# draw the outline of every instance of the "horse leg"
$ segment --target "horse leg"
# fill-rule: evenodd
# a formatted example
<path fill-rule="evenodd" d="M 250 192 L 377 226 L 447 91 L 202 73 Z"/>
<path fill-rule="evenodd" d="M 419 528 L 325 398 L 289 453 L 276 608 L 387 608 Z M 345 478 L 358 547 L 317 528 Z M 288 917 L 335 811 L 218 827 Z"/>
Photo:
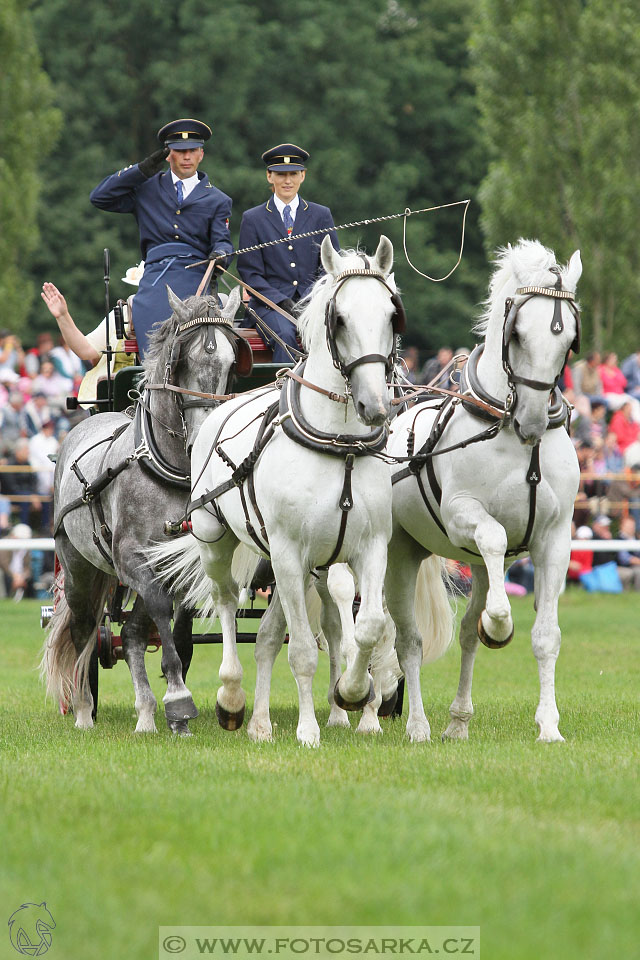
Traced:
<path fill-rule="evenodd" d="M 330 666 L 329 688 L 327 696 L 330 712 L 326 726 L 351 727 L 347 712 L 336 704 L 334 696 L 335 686 L 341 674 L 341 660 L 344 653 L 349 663 L 355 655 L 355 629 L 353 615 L 353 603 L 355 596 L 354 580 L 346 564 L 333 564 L 328 571 L 322 573 L 315 585 L 322 601 L 322 629 L 328 645 Z"/>
<path fill-rule="evenodd" d="M 385 537 L 380 536 L 371 540 L 367 546 L 351 562 L 360 591 L 361 601 L 355 624 L 356 655 L 352 664 L 348 666 L 335 688 L 335 699 L 342 708 L 349 710 L 360 709 L 375 697 L 372 679 L 369 672 L 369 666 L 373 651 L 383 638 L 385 626 L 385 618 L 382 599 L 383 573 L 387 564 L 387 543 Z"/>
<path fill-rule="evenodd" d="M 385 584 L 386 601 L 396 629 L 396 648 L 399 664 L 405 679 L 409 702 L 406 732 L 411 742 L 430 741 L 430 726 L 425 713 L 420 684 L 420 672 L 423 655 L 422 640 L 415 619 L 415 592 L 418 572 L 426 551 L 401 528 L 395 527 L 390 544 Z"/>
<path fill-rule="evenodd" d="M 92 655 L 97 641 L 97 630 L 102 619 L 110 579 L 108 575 L 94 567 L 77 551 L 62 528 L 56 538 L 56 549 L 65 575 L 64 594 L 70 612 L 69 625 L 69 635 L 73 645 L 73 655 L 71 660 L 62 649 L 59 656 L 60 667 L 65 673 L 70 667 L 72 691 L 71 699 L 76 728 L 89 729 L 93 727 L 93 715 L 94 703 L 89 681 Z"/>
<path fill-rule="evenodd" d="M 536 616 L 532 631 L 532 648 L 538 664 L 540 687 L 540 697 L 535 716 L 539 729 L 538 742 L 560 742 L 564 740 L 558 728 L 559 718 L 555 694 L 555 664 L 560 651 L 561 635 L 558 620 L 558 599 L 568 566 L 570 537 L 566 530 L 546 536 L 543 550 L 537 545 L 531 552 L 534 569 L 534 584 L 536 607 Z"/>
<path fill-rule="evenodd" d="M 255 695 L 253 712 L 246 731 L 253 742 L 272 741 L 272 727 L 269 708 L 271 680 L 274 662 L 282 646 L 286 630 L 286 621 L 276 586 L 268 607 L 261 620 L 256 638 L 255 657 L 257 668 Z"/>
<path fill-rule="evenodd" d="M 460 628 L 459 642 L 461 649 L 461 669 L 457 693 L 450 707 L 451 721 L 442 736 L 443 740 L 451 739 L 468 740 L 468 725 L 474 711 L 471 695 L 474 661 L 480 641 L 477 626 L 479 617 L 484 605 L 488 587 L 488 579 L 485 566 L 473 565 L 472 591 Z"/>
<path fill-rule="evenodd" d="M 504 560 L 507 547 L 507 535 L 501 524 L 488 514 L 482 505 L 472 498 L 459 497 L 442 512 L 452 544 L 459 546 L 474 540 L 485 564 L 489 585 L 485 604 L 478 621 L 478 633 L 483 643 L 490 648 L 499 648 L 508 644 L 513 638 L 514 629 L 510 606 L 504 583 Z"/>
<path fill-rule="evenodd" d="M 179 603 L 174 607 L 174 621 L 173 636 L 175 645 L 182 664 L 182 678 L 186 683 L 186 678 L 191 662 L 193 654 L 193 612 Z"/>
<path fill-rule="evenodd" d="M 374 652 L 371 667 L 371 671 L 374 683 L 375 698 L 363 708 L 362 716 L 356 732 L 361 733 L 384 733 L 379 721 L 379 716 L 389 716 L 393 711 L 397 702 L 397 695 L 398 677 L 401 672 L 398 663 L 395 647 L 396 629 L 385 603 L 385 628 L 383 640 Z"/>
<path fill-rule="evenodd" d="M 237 653 L 236 632 L 237 628 L 236 619 L 239 591 L 231 572 L 233 553 L 239 541 L 231 536 L 225 536 L 221 539 L 208 542 L 199 541 L 200 557 L 204 571 L 210 577 L 212 599 L 221 624 L 223 650 L 219 676 L 222 686 L 218 689 L 216 703 L 216 715 L 221 728 L 230 731 L 238 729 L 242 726 L 244 719 L 246 696 L 242 687 L 243 669 Z M 198 537 L 212 537 L 210 529 L 207 525 L 198 528 Z"/>
<path fill-rule="evenodd" d="M 298 688 L 299 704 L 299 718 L 296 732 L 298 741 L 305 746 L 318 747 L 320 742 L 320 731 L 315 714 L 312 686 L 318 660 L 318 648 L 308 620 L 305 593 L 305 581 L 297 543 L 281 537 L 276 539 L 272 536 L 271 541 L 273 566 L 281 602 L 284 610 L 289 632 L 289 644 L 288 659 Z"/>
<path fill-rule="evenodd" d="M 157 702 L 150 686 L 145 664 L 145 655 L 148 637 L 152 622 L 146 610 L 143 599 L 137 595 L 132 612 L 123 625 L 121 636 L 124 657 L 130 670 L 135 694 L 135 707 L 138 717 L 135 733 L 156 733 L 155 716 Z"/>

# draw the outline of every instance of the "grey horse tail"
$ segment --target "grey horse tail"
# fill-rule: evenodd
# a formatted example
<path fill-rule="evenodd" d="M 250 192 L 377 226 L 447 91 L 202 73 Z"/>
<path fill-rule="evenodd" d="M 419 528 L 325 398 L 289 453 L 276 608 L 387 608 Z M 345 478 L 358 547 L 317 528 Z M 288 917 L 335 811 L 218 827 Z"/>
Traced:
<path fill-rule="evenodd" d="M 101 618 L 99 614 L 104 606 L 111 578 L 107 574 L 97 579 L 94 591 L 96 618 L 96 626 L 79 658 L 70 631 L 71 611 L 63 592 L 59 594 L 53 615 L 48 625 L 42 652 L 39 671 L 41 680 L 46 684 L 46 694 L 61 702 L 70 703 L 75 690 L 80 691 L 87 697 L 89 693 L 89 668 L 91 655 L 97 641 L 98 628 Z"/>

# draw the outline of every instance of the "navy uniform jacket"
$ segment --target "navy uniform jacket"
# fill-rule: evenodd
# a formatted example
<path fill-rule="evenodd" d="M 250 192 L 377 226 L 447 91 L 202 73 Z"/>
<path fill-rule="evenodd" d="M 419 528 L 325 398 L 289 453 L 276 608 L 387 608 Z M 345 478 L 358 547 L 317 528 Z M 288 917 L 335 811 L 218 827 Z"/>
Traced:
<path fill-rule="evenodd" d="M 238 256 L 238 269 L 243 280 L 255 289 L 276 303 L 286 299 L 297 300 L 306 295 L 315 281 L 323 273 L 320 258 L 320 248 L 324 235 L 318 234 L 312 237 L 287 242 Z M 244 212 L 240 226 L 239 249 L 281 238 L 286 235 L 284 224 L 272 198 L 267 202 Z M 293 235 L 334 226 L 330 209 L 325 206 L 305 201 L 300 197 L 293 229 Z M 249 305 L 262 317 L 270 309 L 260 301 L 252 297 Z M 329 235 L 335 248 L 340 249 L 334 230 Z"/>
<path fill-rule="evenodd" d="M 195 294 L 206 269 L 206 265 L 185 270 L 186 265 L 203 259 L 215 252 L 231 253 L 233 249 L 228 226 L 232 205 L 231 199 L 210 183 L 206 174 L 198 172 L 199 182 L 179 208 L 175 189 L 169 168 L 147 179 L 140 171 L 137 164 L 125 168 L 106 178 L 91 192 L 90 199 L 95 206 L 115 213 L 132 213 L 136 218 L 140 233 L 141 252 L 145 262 L 143 277 L 133 301 L 133 321 L 141 357 L 146 353 L 148 332 L 155 322 L 162 322 L 171 314 L 165 289 L 168 284 L 181 299 Z"/>

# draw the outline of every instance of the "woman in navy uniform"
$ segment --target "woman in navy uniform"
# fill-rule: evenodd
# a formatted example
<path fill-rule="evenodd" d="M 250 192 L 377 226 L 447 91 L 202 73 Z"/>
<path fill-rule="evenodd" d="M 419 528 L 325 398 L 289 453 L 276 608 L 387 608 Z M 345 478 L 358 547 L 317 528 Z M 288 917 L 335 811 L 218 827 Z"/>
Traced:
<path fill-rule="evenodd" d="M 266 176 L 274 195 L 265 203 L 244 212 L 240 226 L 239 249 L 290 236 L 290 241 L 238 256 L 238 267 L 241 278 L 249 285 L 289 312 L 293 312 L 296 303 L 306 295 L 322 271 L 320 260 L 320 246 L 323 234 L 296 240 L 294 235 L 335 226 L 329 207 L 306 201 L 298 195 L 306 174 L 306 163 L 310 153 L 293 144 L 281 144 L 263 153 L 262 158 L 266 165 Z M 249 305 L 287 345 L 297 349 L 295 325 L 257 298 L 251 297 Z M 260 327 L 259 334 L 273 350 L 273 362 L 289 362 L 292 358 L 283 347 Z M 340 249 L 334 230 L 330 234 L 334 248 Z M 249 318 L 246 325 L 253 325 Z"/>
<path fill-rule="evenodd" d="M 166 289 L 167 283 L 181 299 L 195 294 L 206 269 L 206 264 L 186 270 L 186 266 L 212 256 L 219 256 L 224 267 L 233 248 L 228 227 L 233 201 L 211 183 L 206 174 L 197 171 L 204 155 L 203 144 L 213 133 L 206 124 L 192 119 L 180 119 L 162 126 L 157 135 L 163 147 L 141 162 L 127 167 L 106 178 L 90 193 L 91 202 L 99 208 L 118 213 L 133 213 L 138 223 L 142 255 L 145 261 L 144 273 L 133 302 L 133 322 L 141 359 L 146 352 L 148 335 L 153 324 L 164 321 L 170 314 Z"/>

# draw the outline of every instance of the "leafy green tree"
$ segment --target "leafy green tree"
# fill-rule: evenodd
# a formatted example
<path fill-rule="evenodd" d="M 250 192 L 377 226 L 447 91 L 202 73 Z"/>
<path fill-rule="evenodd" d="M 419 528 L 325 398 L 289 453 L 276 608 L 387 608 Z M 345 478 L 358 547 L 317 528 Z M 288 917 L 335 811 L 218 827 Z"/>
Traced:
<path fill-rule="evenodd" d="M 636 306 L 640 292 L 639 253 L 636 224 L 636 200 L 640 184 L 640 9 L 624 0 L 566 0 L 561 6 L 551 0 L 480 0 L 472 41 L 479 104 L 490 163 L 481 191 L 483 226 L 489 248 L 525 236 L 537 237 L 564 259 L 580 246 L 585 270 L 580 286 L 587 336 L 599 348 L 614 346 L 620 351 L 637 349 Z"/>
<path fill-rule="evenodd" d="M 59 122 L 59 113 L 51 107 L 52 94 L 48 78 L 42 70 L 29 12 L 16 0 L 5 0 L 0 6 L 0 60 L 3 74 L 0 86 L 0 127 L 2 134 L 0 145 L 0 302 L 2 306 L 2 325 L 19 332 L 24 326 L 34 295 L 34 286 L 24 268 L 26 260 L 38 243 L 36 213 L 40 190 L 39 166 L 55 138 Z"/>
<path fill-rule="evenodd" d="M 469 76 L 467 46 L 471 0 L 299 0 L 295 5 L 279 0 L 231 0 L 220 6 L 205 0 L 184 0 L 177 5 L 164 0 L 113 0 L 106 6 L 88 5 L 77 0 L 48 0 L 35 4 L 35 16 L 47 66 L 66 116 L 60 151 L 50 159 L 42 221 L 53 242 L 33 271 L 52 273 L 87 317 L 102 312 L 102 247 L 111 247 L 114 274 L 140 258 L 134 218 L 106 214 L 89 206 L 88 193 L 100 179 L 121 166 L 141 159 L 156 148 L 155 131 L 173 116 L 199 116 L 215 130 L 201 167 L 234 200 L 231 236 L 236 241 L 242 211 L 266 199 L 268 190 L 260 155 L 269 145 L 290 140 L 303 144 L 312 155 L 303 195 L 331 206 L 336 223 L 350 222 L 475 196 L 484 169 L 478 141 L 473 89 Z M 401 219 L 341 232 L 341 245 L 373 247 L 383 231 L 396 247 L 396 276 L 409 311 L 410 339 L 434 351 L 444 339 L 456 346 L 468 339 L 472 315 L 486 285 L 486 266 L 477 223 L 478 203 L 471 205 L 465 253 L 460 269 L 445 284 L 432 284 L 416 275 L 403 260 Z M 410 219 L 407 232 L 409 251 L 417 266 L 436 277 L 447 273 L 458 257 L 462 208 Z"/>

